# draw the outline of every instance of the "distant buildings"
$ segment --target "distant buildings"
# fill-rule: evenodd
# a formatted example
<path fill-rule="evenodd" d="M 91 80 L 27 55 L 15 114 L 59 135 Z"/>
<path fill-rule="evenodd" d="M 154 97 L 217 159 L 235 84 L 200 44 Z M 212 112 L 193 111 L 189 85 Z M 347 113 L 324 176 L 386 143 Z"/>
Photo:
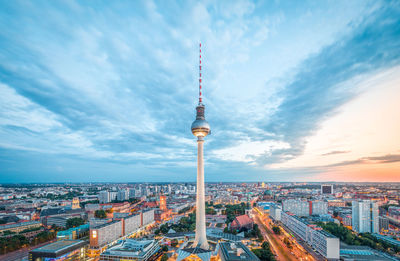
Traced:
<path fill-rule="evenodd" d="M 22 221 L 24 222 L 12 223 L 4 224 L 0 225 L 0 233 L 4 233 L 6 231 L 18 233 L 24 230 L 29 229 L 40 227 L 43 225 L 40 222 L 36 221 Z"/>
<path fill-rule="evenodd" d="M 333 185 L 321 185 L 321 194 L 333 194 Z"/>
<path fill-rule="evenodd" d="M 99 192 L 98 199 L 99 197 L 99 203 L 108 203 L 112 200 L 110 200 L 110 195 L 108 191 L 103 191 Z"/>
<path fill-rule="evenodd" d="M 352 226 L 353 230 L 359 233 L 379 233 L 379 209 L 377 203 L 369 200 L 361 200 L 357 201 L 352 201 Z"/>
<path fill-rule="evenodd" d="M 388 218 L 379 216 L 379 230 L 380 232 L 384 231 L 388 231 L 389 229 L 389 220 Z"/>

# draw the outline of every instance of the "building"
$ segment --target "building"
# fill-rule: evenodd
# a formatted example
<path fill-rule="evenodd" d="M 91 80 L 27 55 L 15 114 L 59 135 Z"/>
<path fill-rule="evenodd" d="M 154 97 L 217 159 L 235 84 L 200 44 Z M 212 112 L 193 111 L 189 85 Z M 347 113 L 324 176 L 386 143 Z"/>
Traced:
<path fill-rule="evenodd" d="M 100 191 L 98 196 L 99 200 L 99 203 L 103 204 L 105 203 L 109 203 L 111 201 L 110 198 L 110 193 L 107 191 Z"/>
<path fill-rule="evenodd" d="M 340 240 L 336 237 L 325 231 L 321 228 L 315 225 L 311 224 L 297 216 L 287 212 L 281 212 L 281 220 L 283 224 L 304 241 L 309 245 L 313 247 L 319 253 L 323 256 L 328 259 L 339 259 L 340 251 Z"/>
<path fill-rule="evenodd" d="M 387 217 L 383 217 L 379 216 L 379 230 L 380 232 L 384 231 L 388 231 L 389 229 L 389 219 Z"/>
<path fill-rule="evenodd" d="M 230 225 L 230 228 L 234 230 L 239 230 L 243 229 L 250 230 L 253 228 L 254 221 L 247 215 L 236 216 L 235 218 Z"/>
<path fill-rule="evenodd" d="M 282 210 L 280 206 L 276 205 L 271 205 L 270 208 L 269 214 L 271 218 L 275 221 L 280 221 L 281 219 L 281 214 Z"/>
<path fill-rule="evenodd" d="M 379 233 L 379 211 L 378 204 L 369 200 L 361 200 L 357 201 L 352 201 L 352 229 L 359 233 Z"/>
<path fill-rule="evenodd" d="M 80 240 L 62 240 L 52 243 L 51 243 L 33 250 L 29 252 L 29 261 L 46 261 L 50 260 L 55 261 L 60 260 L 68 260 L 81 261 L 86 260 L 86 250 L 87 242 Z"/>
<path fill-rule="evenodd" d="M 58 240 L 62 239 L 63 240 L 67 239 L 70 240 L 74 240 L 82 237 L 88 234 L 89 230 L 89 224 L 85 224 L 80 226 L 68 229 L 69 230 L 58 231 L 57 234 L 57 238 Z"/>
<path fill-rule="evenodd" d="M 80 202 L 78 197 L 74 197 L 71 204 L 71 208 L 74 209 L 80 209 Z"/>
<path fill-rule="evenodd" d="M 116 220 L 111 222 L 100 225 L 90 229 L 90 246 L 93 247 L 102 247 L 116 240 L 123 235 L 122 232 L 123 232 L 122 227 L 122 221 L 118 220 Z"/>
<path fill-rule="evenodd" d="M 21 222 L 16 223 L 12 223 L 4 224 L 0 225 L 0 232 L 3 233 L 6 231 L 8 231 L 18 233 L 24 230 L 29 229 L 40 227 L 43 225 L 40 222 L 36 221 L 23 221 Z"/>
<path fill-rule="evenodd" d="M 142 226 L 141 221 L 141 214 L 136 214 L 127 217 L 123 219 L 124 225 L 123 233 L 124 235 L 129 234 L 137 230 Z"/>
<path fill-rule="evenodd" d="M 160 196 L 159 205 L 160 210 L 165 211 L 167 210 L 167 200 L 165 195 L 161 195 L 163 196 Z"/>
<path fill-rule="evenodd" d="M 375 250 L 367 246 L 344 245 L 343 246 L 342 244 L 340 251 L 340 260 L 347 261 L 352 261 L 356 260 L 363 261 L 394 261 L 399 260 L 395 257 L 389 255 L 380 251 Z"/>
<path fill-rule="evenodd" d="M 333 185 L 321 185 L 321 194 L 333 194 Z"/>
<path fill-rule="evenodd" d="M 120 243 L 108 249 L 100 255 L 100 261 L 128 260 L 133 260 L 144 261 L 148 260 L 153 256 L 160 252 L 160 246 L 156 240 L 142 240 L 126 239 Z"/>
<path fill-rule="evenodd" d="M 117 193 L 117 200 L 120 201 L 124 201 L 129 199 L 129 190 L 125 189 L 121 189 L 123 190 L 119 190 Z"/>
<path fill-rule="evenodd" d="M 284 200 L 282 203 L 284 213 L 285 212 L 290 212 L 298 216 L 309 216 L 310 214 L 310 204 L 308 201 L 295 199 L 287 199 L 289 200 Z"/>
<path fill-rule="evenodd" d="M 259 258 L 242 243 L 240 242 L 220 242 L 218 245 L 218 256 L 221 261 L 240 261 L 244 260 L 249 261 L 259 261 Z"/>
<path fill-rule="evenodd" d="M 310 201 L 310 205 L 311 215 L 323 215 L 328 214 L 328 203 L 324 201 Z"/>
<path fill-rule="evenodd" d="M 125 236 L 137 231 L 140 228 L 148 226 L 154 222 L 154 210 L 150 210 L 142 212 L 138 214 L 132 215 L 110 222 L 101 224 L 90 228 L 90 248 L 100 248 L 108 244 L 113 242 L 121 237 Z"/>

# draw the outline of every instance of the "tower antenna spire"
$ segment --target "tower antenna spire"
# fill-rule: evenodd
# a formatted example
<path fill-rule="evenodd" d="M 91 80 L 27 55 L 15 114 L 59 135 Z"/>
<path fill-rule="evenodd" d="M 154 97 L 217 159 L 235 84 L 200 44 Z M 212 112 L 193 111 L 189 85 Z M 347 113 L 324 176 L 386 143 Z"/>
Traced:
<path fill-rule="evenodd" d="M 199 48 L 199 104 L 203 103 L 202 102 L 202 63 L 201 48 L 202 46 L 200 41 Z"/>

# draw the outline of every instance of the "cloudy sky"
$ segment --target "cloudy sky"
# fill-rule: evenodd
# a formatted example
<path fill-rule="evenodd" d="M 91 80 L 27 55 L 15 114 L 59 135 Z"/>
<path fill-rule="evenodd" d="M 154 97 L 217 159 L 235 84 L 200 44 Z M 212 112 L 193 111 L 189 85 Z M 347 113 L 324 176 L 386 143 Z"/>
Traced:
<path fill-rule="evenodd" d="M 213 133 L 205 139 L 206 181 L 400 181 L 400 2 L 395 1 L 112 1 L 12 1 L 0 0 L 0 182 L 115 181 L 120 182 L 163 181 L 196 181 L 196 142 L 189 129 L 195 116 L 198 88 L 198 43 L 203 43 L 203 91 L 207 117 Z"/>

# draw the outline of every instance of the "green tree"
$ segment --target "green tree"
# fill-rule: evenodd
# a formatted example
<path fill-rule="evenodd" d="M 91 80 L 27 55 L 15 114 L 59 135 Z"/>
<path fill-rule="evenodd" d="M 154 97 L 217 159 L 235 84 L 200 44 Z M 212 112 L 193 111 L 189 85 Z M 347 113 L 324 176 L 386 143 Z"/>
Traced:
<path fill-rule="evenodd" d="M 96 210 L 94 215 L 96 218 L 105 219 L 106 217 L 106 212 L 103 210 Z"/>
<path fill-rule="evenodd" d="M 272 229 L 275 234 L 280 235 L 281 234 L 281 230 L 280 227 L 276 226 L 273 226 Z"/>
<path fill-rule="evenodd" d="M 66 228 L 78 227 L 79 226 L 84 224 L 84 220 L 83 219 L 79 217 L 74 217 L 76 218 L 71 218 L 67 220 L 66 224 Z"/>
<path fill-rule="evenodd" d="M 162 255 L 161 261 L 167 261 L 168 259 L 168 255 L 167 254 L 163 254 L 163 257 Z"/>

